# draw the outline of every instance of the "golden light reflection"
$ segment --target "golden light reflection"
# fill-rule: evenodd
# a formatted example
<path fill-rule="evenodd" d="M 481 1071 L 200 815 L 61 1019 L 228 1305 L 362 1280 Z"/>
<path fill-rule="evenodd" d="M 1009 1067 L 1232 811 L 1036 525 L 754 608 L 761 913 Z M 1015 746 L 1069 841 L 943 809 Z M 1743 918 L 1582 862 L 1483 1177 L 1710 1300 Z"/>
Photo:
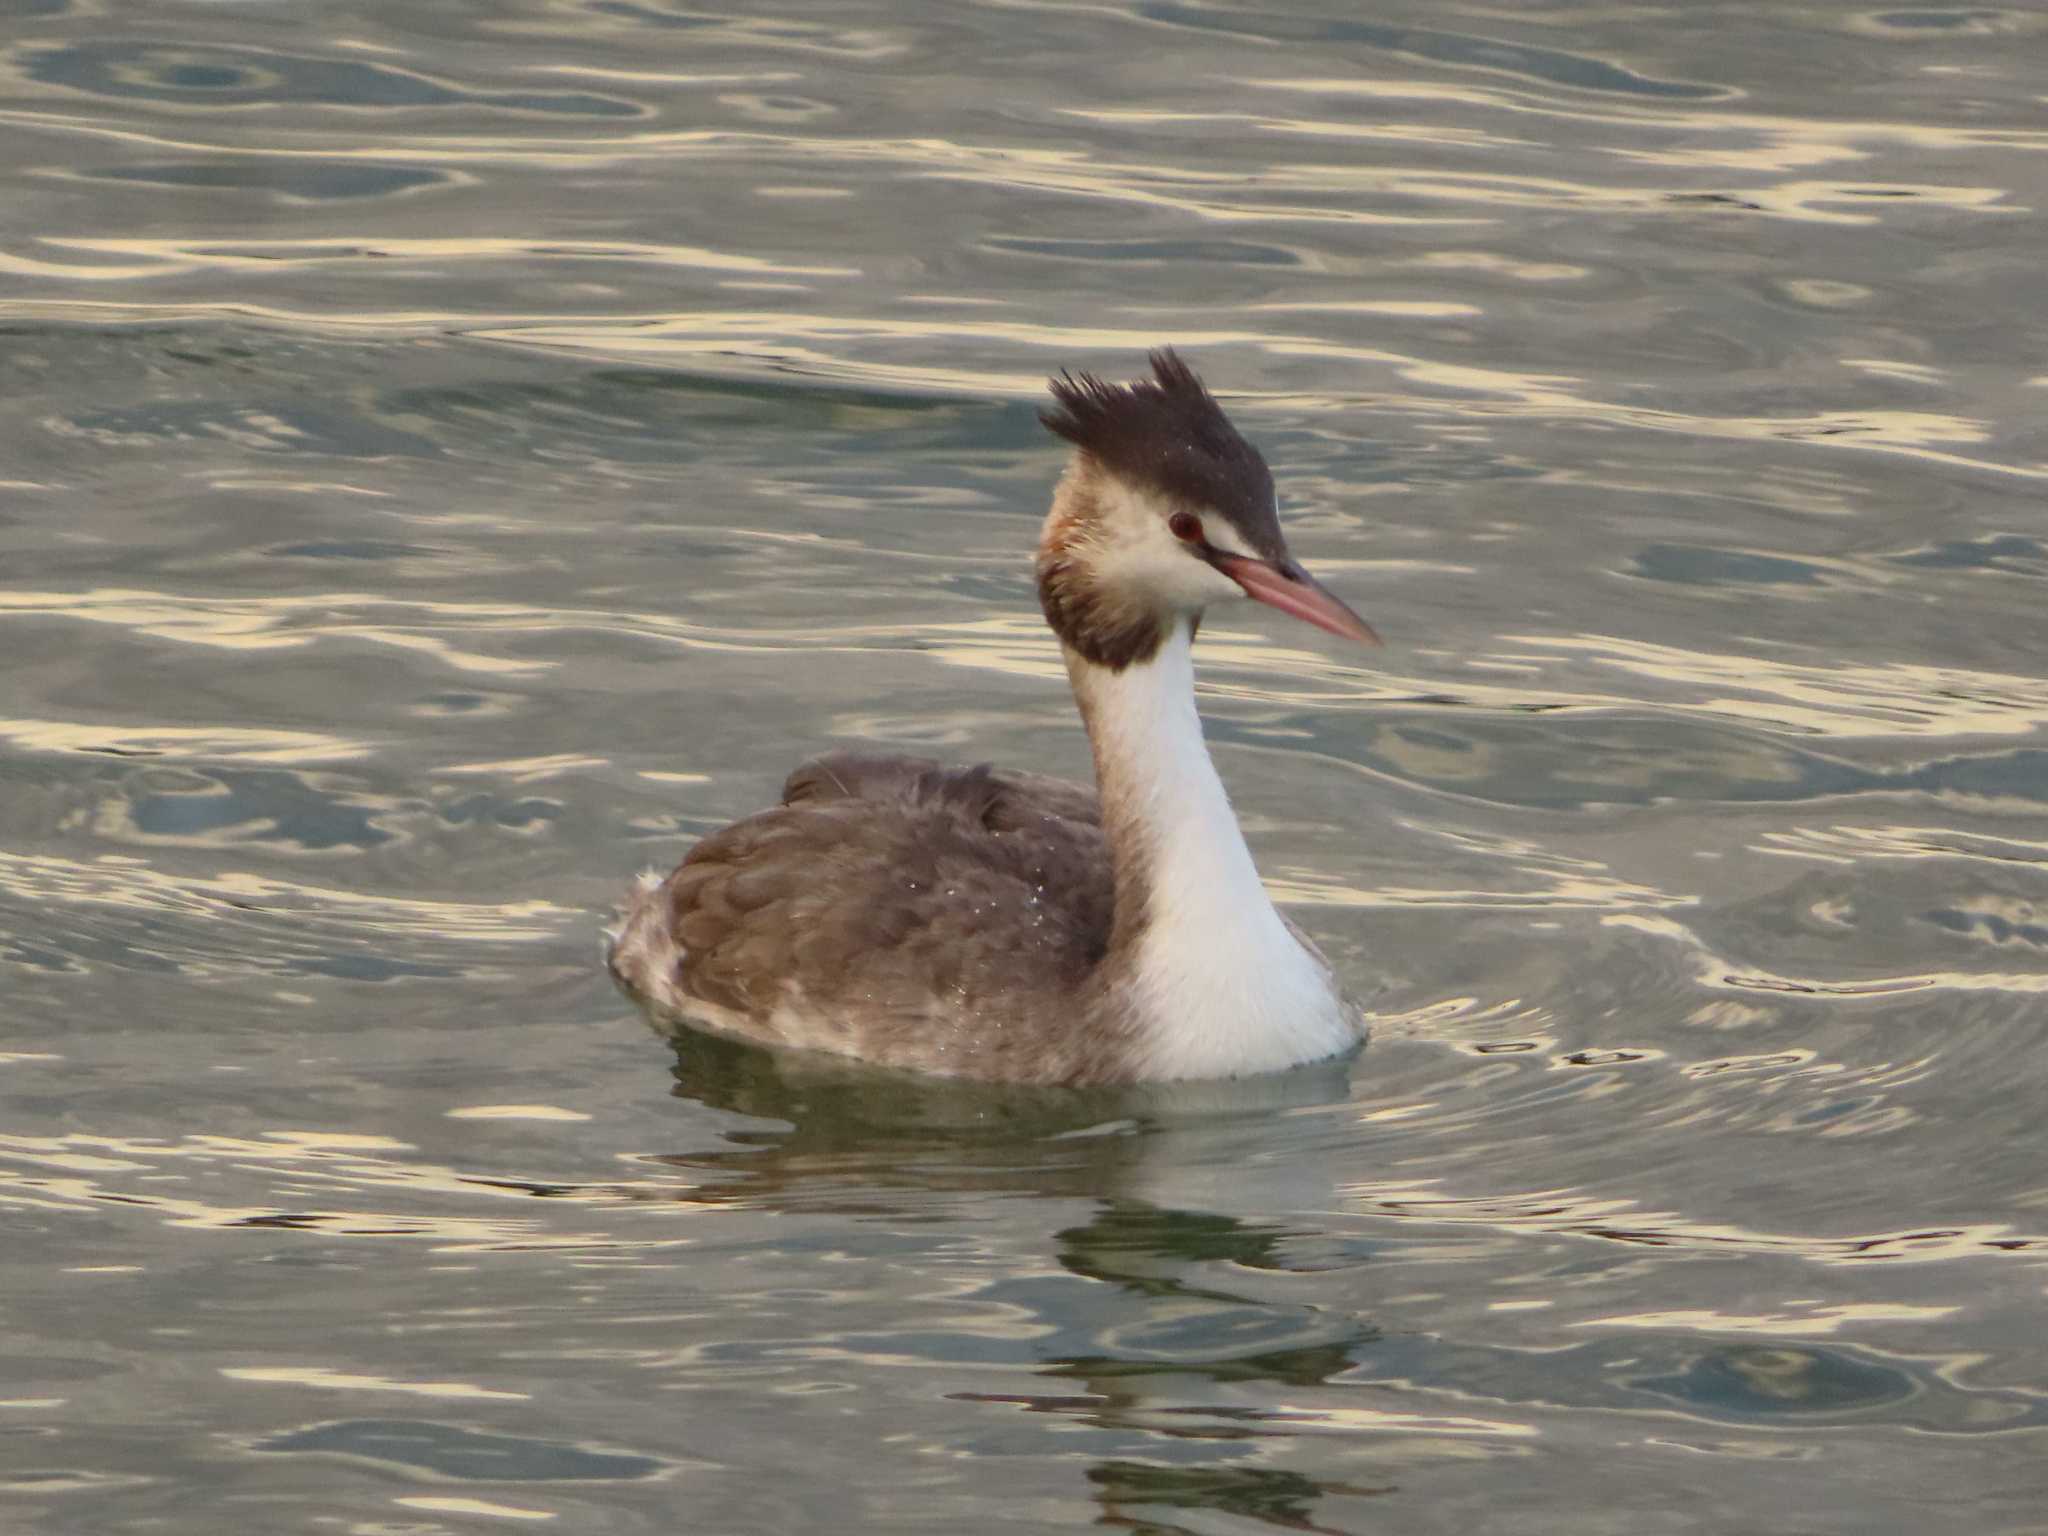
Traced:
<path fill-rule="evenodd" d="M 1476 250 L 1444 250 L 1397 263 L 1442 271 L 1478 271 L 1505 276 L 1524 282 L 1541 283 L 1581 280 L 1592 275 L 1591 269 L 1581 265 L 1553 262 L 1535 262 L 1503 254 Z"/>
<path fill-rule="evenodd" d="M 1912 663 L 1813 665 L 1735 653 L 1713 653 L 1595 634 L 1565 635 L 1508 634 L 1499 640 L 1535 652 L 1559 652 L 1585 657 L 1600 667 L 1705 693 L 1686 702 L 1691 710 L 1773 725 L 1828 737 L 1907 736 L 1922 737 L 2032 735 L 2048 723 L 2048 678 Z"/>
<path fill-rule="evenodd" d="M 1777 140 L 1813 138 L 1842 145 L 1885 144 L 1932 151 L 1998 148 L 2048 152 L 2048 132 L 2031 129 L 1964 127 L 1877 120 L 1822 120 L 1725 110 L 1695 110 L 1642 104 L 1610 105 L 1574 100 L 1568 103 L 1511 88 L 1417 80 L 1314 77 L 1247 77 L 1239 83 L 1258 88 L 1291 93 L 1377 100 L 1419 100 L 1514 114 L 1710 138 L 1717 135 L 1752 134 Z"/>
<path fill-rule="evenodd" d="M 478 775 L 509 779 L 513 783 L 543 782 L 574 772 L 608 767 L 611 759 L 579 753 L 563 753 L 540 757 L 491 761 L 440 766 L 434 772 L 452 775 Z"/>
<path fill-rule="evenodd" d="M 301 1230 L 339 1238 L 423 1241 L 446 1253 L 539 1249 L 658 1249 L 688 1243 L 689 1235 L 667 1223 L 639 1235 L 563 1225 L 566 1212 L 610 1207 L 653 1216 L 685 1216 L 715 1207 L 688 1199 L 693 1186 L 671 1171 L 630 1184 L 537 1184 L 406 1159 L 407 1143 L 374 1136 L 282 1131 L 255 1138 L 203 1135 L 170 1140 L 84 1133 L 44 1137 L 0 1135 L 0 1207 L 54 1212 L 109 1209 L 109 1203 L 150 1212 L 169 1226 L 219 1231 Z M 210 1169 L 233 1173 L 240 1183 L 272 1181 L 264 1203 L 214 1203 L 195 1193 L 193 1179 L 162 1177 Z M 368 1389 L 367 1380 L 334 1375 L 321 1382 L 292 1376 L 299 1384 Z M 410 1202 L 403 1210 L 363 1203 L 381 1192 L 399 1192 Z M 416 1383 L 428 1395 L 458 1395 L 456 1388 Z"/>
<path fill-rule="evenodd" d="M 1303 1424 L 1322 1424 L 1345 1430 L 1442 1436 L 1534 1439 L 1543 1433 L 1535 1424 L 1455 1415 L 1409 1413 L 1375 1408 L 1296 1405 L 1277 1401 L 1270 1412 Z"/>
<path fill-rule="evenodd" d="M 1670 432 L 1716 439 L 1792 441 L 1841 451 L 1878 452 L 2023 479 L 2048 479 L 2048 463 L 1993 461 L 1955 452 L 1953 447 L 1990 441 L 1987 424 L 1950 413 L 1890 410 L 1830 411 L 1778 417 L 1715 416 L 1590 399 L 1575 392 L 1576 378 L 1443 362 L 1306 335 L 1211 327 L 1107 328 L 937 317 L 927 313 L 912 321 L 864 316 L 721 309 L 634 315 L 567 316 L 398 311 L 315 314 L 244 302 L 150 304 L 27 300 L 0 301 L 0 314 L 17 311 L 107 319 L 160 320 L 170 316 L 243 318 L 295 328 L 340 326 L 383 333 L 450 332 L 527 347 L 586 352 L 623 359 L 658 358 L 711 371 L 771 366 L 841 383 L 931 393 L 1034 399 L 1043 388 L 1043 371 L 1000 372 L 931 365 L 932 346 L 948 340 L 1002 343 L 1054 352 L 1063 361 L 1096 349 L 1137 353 L 1167 340 L 1186 347 L 1250 346 L 1278 355 L 1312 356 L 1385 371 L 1433 393 L 1355 390 L 1325 396 L 1284 395 L 1296 409 L 1376 410 L 1434 416 L 1502 415 Z M 846 353 L 850 343 L 895 341 L 915 350 L 916 360 L 899 363 Z M 1237 392 L 1230 399 L 1266 399 L 1257 392 Z"/>
<path fill-rule="evenodd" d="M 830 277 L 859 276 L 857 267 L 787 264 L 700 247 L 605 241 L 540 241 L 485 237 L 311 238 L 288 240 L 223 240 L 200 242 L 158 239 L 41 236 L 38 243 L 52 248 L 127 258 L 140 256 L 153 265 L 94 263 L 64 269 L 66 276 L 92 278 L 152 276 L 206 269 L 242 271 L 366 261 L 418 261 L 440 263 L 539 259 L 633 263 L 638 265 L 760 275 Z M 47 265 L 0 253 L 0 271 L 12 270 L 13 261 L 34 269 L 22 275 L 52 275 Z"/>
<path fill-rule="evenodd" d="M 335 481 L 311 480 L 286 480 L 259 478 L 236 475 L 222 475 L 207 481 L 210 488 L 227 491 L 256 491 L 274 494 L 279 493 L 313 495 L 341 494 L 378 499 L 392 499 L 392 492 Z"/>
<path fill-rule="evenodd" d="M 1697 212 L 1701 195 L 1683 186 L 1626 185 L 1538 176 L 1349 163 L 1332 165 L 1270 167 L 1260 185 L 1271 190 L 1348 191 L 1423 202 L 1474 203 L 1487 207 L 1690 215 Z M 2006 203 L 2007 189 L 1926 183 L 1790 180 L 1707 194 L 1723 201 L 1738 199 L 1745 210 L 1803 222 L 1861 226 L 1881 221 L 1871 200 L 1901 198 L 1961 212 L 2022 214 L 2026 210 Z M 1388 128 L 1382 125 L 1198 112 L 1163 114 L 1089 113 L 1091 117 L 1212 124 L 1224 131 L 1250 126 L 1269 133 L 1338 140 L 1396 139 L 1474 148 L 1540 147 L 1530 141 L 1496 137 L 1477 129 Z M 1740 151 L 1709 147 L 1664 151 L 1610 146 L 1607 154 L 1637 163 L 1692 169 L 1707 166 L 1768 173 L 1865 158 L 1862 150 L 1811 133 Z M 1303 211 L 1306 222 L 1323 221 L 1334 215 L 1321 208 Z"/>
<path fill-rule="evenodd" d="M 1480 317 L 1486 312 L 1478 306 L 1461 302 L 1417 300 L 1334 300 L 1320 301 L 1261 302 L 1240 306 L 1247 313 L 1358 314 L 1389 318 L 1458 319 Z"/>
<path fill-rule="evenodd" d="M 1813 1337 L 1834 1334 L 1847 1327 L 1876 1323 L 1924 1323 L 1952 1316 L 1961 1311 L 1961 1307 L 1899 1303 L 1852 1303 L 1829 1305 L 1811 1303 L 1806 1310 L 1742 1314 L 1708 1309 L 1625 1314 L 1586 1319 L 1569 1325 L 1578 1328 L 1619 1328 L 1716 1333 L 1742 1333 L 1776 1337 Z"/>
<path fill-rule="evenodd" d="M 663 164 L 772 159 L 972 182 L 1005 190 L 1108 200 L 1215 223 L 1488 224 L 1514 206 L 1697 218 L 1702 208 L 1737 204 L 1752 215 L 1866 226 L 1900 203 L 1982 215 L 2021 214 L 2002 187 L 1960 187 L 1951 182 L 1766 180 L 1865 159 L 1877 146 L 1937 153 L 1991 149 L 2039 152 L 2048 142 L 2041 131 L 1874 121 L 1845 122 L 1642 104 L 1594 104 L 1510 88 L 1425 81 L 1248 77 L 1235 83 L 1254 91 L 1454 108 L 1459 122 L 1388 122 L 1384 112 L 1336 116 L 1090 108 L 1072 113 L 1086 121 L 1144 129 L 1164 123 L 1212 125 L 1241 142 L 1256 134 L 1304 143 L 1363 140 L 1526 156 L 1555 145 L 1476 124 L 1485 112 L 1511 114 L 1530 126 L 1549 121 L 1683 139 L 1672 146 L 1604 145 L 1614 160 L 1684 171 L 1722 170 L 1748 178 L 1731 190 L 1695 191 L 1690 185 L 1623 187 L 1552 177 L 1361 164 L 1355 156 L 1334 164 L 1264 163 L 1226 171 L 1114 160 L 1079 149 L 952 140 L 935 134 L 902 138 L 707 129 L 505 135 L 392 135 L 372 148 L 309 149 L 216 142 L 184 123 L 182 136 L 48 111 L 0 113 L 0 120 L 36 130 L 91 135 L 178 153 L 321 159 L 372 157 L 380 164 L 427 164 L 445 176 L 465 165 L 517 165 L 596 172 L 651 160 Z M 687 247 L 636 247 L 582 246 L 597 259 L 655 260 L 694 266 L 753 259 Z M 1358 194 L 1471 207 L 1471 212 L 1419 213 L 1357 206 Z M 492 260 L 512 249 L 555 255 L 549 248 L 485 238 L 474 254 Z M 76 275 L 26 255 L 0 255 L 24 275 Z M 100 253 L 118 258 L 131 250 L 112 242 Z M 130 263 L 116 278 L 147 275 Z M 763 35 L 754 46 L 789 45 Z"/>
<path fill-rule="evenodd" d="M 495 656 L 453 644 L 444 635 L 529 637 L 564 632 L 608 632 L 712 651 L 865 650 L 923 637 L 978 632 L 992 625 L 1023 626 L 1046 656 L 1058 657 L 1035 613 L 991 621 L 950 624 L 830 625 L 750 629 L 692 623 L 668 613 L 434 601 L 345 592 L 266 597 L 207 598 L 160 592 L 102 589 L 79 593 L 0 593 L 0 620 L 14 616 L 102 623 L 166 640 L 237 650 L 288 649 L 326 640 L 367 640 L 421 652 L 464 673 L 519 674 L 550 671 L 557 663 Z M 404 622 L 377 622 L 379 614 L 399 616 Z"/>
<path fill-rule="evenodd" d="M 1991 971 L 1925 970 L 1849 980 L 1791 976 L 1717 955 L 1688 929 L 1652 916 L 1627 911 L 1605 914 L 1598 920 L 1604 925 L 1624 927 L 1676 941 L 1695 951 L 1696 983 L 1709 989 L 1800 996 L 1837 1001 L 1882 1000 L 1917 992 L 2048 994 L 2048 971 Z M 1846 1133 L 1843 1125 L 1837 1124 L 1836 1134 Z"/>
<path fill-rule="evenodd" d="M 1905 824 L 1870 826 L 1807 827 L 1762 832 L 1755 850 L 1836 864 L 1860 864 L 1869 859 L 1968 859 L 2003 866 L 2018 864 L 2048 865 L 2048 841 L 1964 831 L 1959 829 Z"/>
<path fill-rule="evenodd" d="M 19 616 L 101 623 L 165 640 L 236 650 L 288 649 L 332 638 L 365 640 L 424 653 L 461 672 L 515 676 L 549 670 L 554 663 L 497 657 L 455 646 L 438 633 L 353 618 L 347 623 L 330 622 L 334 614 L 393 608 L 432 615 L 435 628 L 503 629 L 513 614 L 546 612 L 479 605 L 397 601 L 372 594 L 343 593 L 261 598 L 206 598 L 127 589 L 98 589 L 80 593 L 34 592 L 0 593 L 0 618 Z"/>
<path fill-rule="evenodd" d="M 503 324 L 478 318 L 473 335 L 523 345 L 593 351 L 620 356 L 729 361 L 736 337 L 752 337 L 777 362 L 848 382 L 915 390 L 1035 397 L 1044 387 L 1039 372 L 997 374 L 848 357 L 801 342 L 915 340 L 921 350 L 946 337 L 1055 349 L 1067 355 L 1094 350 L 1142 351 L 1167 338 L 1184 347 L 1252 346 L 1278 355 L 1306 355 L 1386 369 L 1412 384 L 1455 395 L 1493 397 L 1493 405 L 1393 392 L 1284 397 L 1297 408 L 1353 411 L 1359 408 L 1466 417 L 1478 412 L 1592 423 L 1729 440 L 1791 441 L 1845 451 L 1880 452 L 2029 479 L 2048 478 L 2048 464 L 1993 461 L 1956 453 L 1952 446 L 1984 443 L 1992 436 L 1985 423 L 1949 413 L 1868 409 L 1770 417 L 1714 416 L 1585 398 L 1574 391 L 1576 378 L 1449 363 L 1314 337 L 1175 325 L 1165 339 L 1158 329 L 1072 328 L 1012 321 L 920 318 L 914 321 L 772 313 L 699 313 Z M 1237 391 L 1226 398 L 1258 400 L 1266 395 Z"/>
<path fill-rule="evenodd" d="M 1695 1221 L 1674 1211 L 1645 1208 L 1629 1197 L 1592 1197 L 1565 1188 L 1474 1196 L 1446 1194 L 1435 1181 L 1408 1183 L 1375 1180 L 1346 1185 L 1343 1192 L 1355 1208 L 1370 1214 L 1455 1227 L 1472 1226 L 1518 1232 L 1543 1232 L 1635 1246 L 1714 1253 L 1770 1253 L 1796 1257 L 1822 1265 L 1942 1262 L 2048 1249 L 2048 1237 L 2026 1235 L 2003 1223 L 1974 1223 L 1835 1237 L 1769 1232 L 1728 1224 Z"/>
<path fill-rule="evenodd" d="M 1331 908 L 1464 907 L 1494 910 L 1566 908 L 1603 910 L 1689 906 L 1698 899 L 1614 878 L 1555 875 L 1550 886 L 1518 891 L 1386 886 L 1363 890 L 1323 880 L 1266 877 L 1263 884 L 1274 900 L 1284 905 Z M 1517 866 L 1517 874 L 1552 874 Z"/>
<path fill-rule="evenodd" d="M 529 1393 L 491 1389 L 468 1383 L 407 1381 L 349 1373 L 317 1366 L 221 1368 L 220 1375 L 229 1380 L 260 1384 L 278 1384 L 329 1390 L 364 1391 L 422 1396 L 439 1399 L 527 1401 L 532 1397 Z"/>
<path fill-rule="evenodd" d="M 460 672 L 508 677 L 547 672 L 556 662 L 492 654 L 481 647 L 491 639 L 592 630 L 711 651 L 919 649 L 939 662 L 1049 682 L 1064 678 L 1057 648 L 1029 609 L 962 622 L 748 629 L 692 623 L 665 613 L 426 601 L 347 592 L 268 597 L 204 598 L 157 592 L 106 590 L 0 593 L 0 621 L 10 616 L 111 625 L 158 639 L 237 650 L 285 649 L 328 641 L 370 641 L 418 652 Z M 1510 633 L 1497 637 L 1503 651 L 1479 655 L 1456 691 L 1467 707 L 1522 710 L 1539 701 L 1549 710 L 1674 709 L 1823 738 L 2028 736 L 2048 725 L 2048 678 L 1911 663 L 1815 664 L 1689 649 L 1609 636 Z M 1298 648 L 1220 624 L 1204 630 L 1204 696 L 1333 709 L 1412 701 L 1418 691 L 1441 693 L 1442 682 L 1408 677 L 1321 649 Z M 371 750 L 367 743 L 313 733 L 214 727 L 85 726 L 67 721 L 0 722 L 0 733 L 44 750 L 132 750 L 167 756 L 230 756 L 277 763 L 347 759 Z M 1659 685 L 1654 691 L 1596 691 L 1540 683 L 1543 673 L 1568 657 Z M 540 777 L 601 765 L 585 753 L 539 759 L 455 765 L 450 772 L 516 772 Z M 1502 669 L 1511 681 L 1485 681 Z"/>
<path fill-rule="evenodd" d="M 1273 116 L 1233 111 L 1200 111 L 1133 108 L 1065 108 L 1059 109 L 1062 116 L 1093 123 L 1137 127 L 1212 125 L 1228 133 L 1243 129 L 1320 138 L 1436 145 L 1465 149 L 1499 149 L 1512 150 L 1542 147 L 1540 141 L 1498 134 L 1477 127 L 1423 122 L 1357 121 L 1345 122 Z"/>
<path fill-rule="evenodd" d="M 1904 663 L 1814 664 L 1704 651 L 1596 635 L 1518 634 L 1497 636 L 1500 652 L 1461 657 L 1456 701 L 1469 708 L 1521 711 L 1538 702 L 1548 711 L 1678 711 L 1821 738 L 2030 736 L 2048 725 L 2048 678 Z M 1206 698 L 1338 710 L 1410 703 L 1418 693 L 1442 693 L 1442 682 L 1397 673 L 1381 655 L 1366 664 L 1333 650 L 1290 647 L 1223 621 L 1205 626 L 1199 692 Z M 1064 681 L 1064 665 L 1036 613 L 1023 610 L 980 621 L 924 627 L 922 651 L 942 663 L 1046 682 Z M 1563 661 L 1578 659 L 1659 685 L 1656 689 L 1592 690 L 1577 675 L 1564 687 L 1553 678 Z M 1746 764 L 1744 774 L 1791 775 L 1790 766 L 1757 761 Z M 1503 674 L 1513 681 L 1487 681 L 1488 674 Z"/>
<path fill-rule="evenodd" d="M 202 876 L 165 873 L 131 857 L 109 856 L 89 862 L 0 851 L 0 890 L 33 907 L 50 903 L 94 905 L 149 913 L 166 912 L 225 918 L 243 918 L 252 907 L 287 911 L 304 920 L 340 922 L 361 933 L 432 934 L 438 939 L 461 942 L 512 942 L 549 939 L 588 919 L 583 911 L 533 899 L 494 904 L 439 901 L 316 886 L 239 872 Z"/>
<path fill-rule="evenodd" d="M 691 44 L 700 50 L 735 49 L 753 52 L 788 53 L 835 60 L 877 62 L 903 55 L 913 46 L 904 31 L 800 19 L 790 9 L 756 15 L 737 5 L 723 12 L 710 9 L 692 10 L 677 6 L 675 13 L 689 17 Z M 607 7 L 579 5 L 569 12 L 578 28 L 609 33 L 636 48 L 644 47 L 643 8 L 630 6 Z M 510 36 L 532 31 L 552 43 L 559 41 L 561 21 L 544 10 L 530 13 L 509 12 L 487 25 Z"/>
<path fill-rule="evenodd" d="M 197 758 L 219 761 L 281 765 L 342 761 L 360 758 L 374 750 L 370 744 L 315 732 L 235 727 L 97 726 L 65 721 L 0 718 L 0 738 L 25 751 L 99 753 L 166 760 Z"/>
<path fill-rule="evenodd" d="M 1481 1057 L 1553 1052 L 1559 1043 L 1554 1032 L 1556 1022 L 1549 1010 L 1512 997 L 1485 1003 L 1470 996 L 1445 998 L 1397 1011 L 1360 1010 L 1373 1041 L 1426 1040 Z M 1420 1107 L 1431 1111 L 1438 1107 L 1433 1102 Z M 1360 1116 L 1361 1124 L 1374 1118 L 1369 1114 Z"/>
<path fill-rule="evenodd" d="M 807 78 L 803 72 L 793 70 L 704 73 L 624 69 L 564 62 L 530 65 L 531 72 L 537 74 L 555 74 L 628 83 L 718 86 L 796 84 Z"/>
<path fill-rule="evenodd" d="M 555 1511 L 518 1506 L 466 1496 L 414 1494 L 397 1496 L 391 1501 L 399 1507 L 432 1513 L 470 1516 L 489 1519 L 544 1521 L 558 1518 Z"/>
<path fill-rule="evenodd" d="M 1874 376 L 1933 386 L 1945 384 L 1950 377 L 1947 370 L 1930 365 L 1892 359 L 1856 358 L 1842 358 L 1841 366 L 1857 370 Z"/>

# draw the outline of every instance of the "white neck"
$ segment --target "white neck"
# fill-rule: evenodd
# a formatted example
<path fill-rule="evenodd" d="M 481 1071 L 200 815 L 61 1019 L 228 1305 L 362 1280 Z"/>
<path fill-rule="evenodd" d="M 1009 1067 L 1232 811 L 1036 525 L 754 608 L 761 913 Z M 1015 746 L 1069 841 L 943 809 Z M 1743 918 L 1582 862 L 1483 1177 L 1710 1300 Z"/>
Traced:
<path fill-rule="evenodd" d="M 1332 1056 L 1358 1043 L 1357 1020 L 1322 959 L 1297 938 L 1267 897 L 1206 747 L 1194 699 L 1190 625 L 1182 621 L 1151 660 L 1111 672 L 1067 651 L 1068 669 L 1089 730 L 1117 882 L 1116 935 L 1123 1003 L 1139 1024 L 1140 1074 L 1149 1078 L 1215 1077 L 1270 1071 Z"/>

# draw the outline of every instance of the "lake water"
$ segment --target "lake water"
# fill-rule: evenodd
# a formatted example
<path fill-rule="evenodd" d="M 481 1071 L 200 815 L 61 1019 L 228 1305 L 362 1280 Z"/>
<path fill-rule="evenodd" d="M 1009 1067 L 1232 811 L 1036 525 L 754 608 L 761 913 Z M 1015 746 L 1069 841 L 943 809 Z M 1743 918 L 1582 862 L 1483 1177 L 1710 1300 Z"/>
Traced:
<path fill-rule="evenodd" d="M 0 0 L 0 1530 L 83 1533 L 604 1531 L 1681 1532 L 2048 1532 L 2048 624 L 2047 13 L 2036 6 L 982 3 L 521 0 L 486 6 Z M 1388 637 L 1366 654 L 1264 612 L 1213 619 L 1200 648 L 1209 732 L 1266 877 L 1371 1013 L 1373 1044 L 1347 1068 L 1225 1087 L 1086 1097 L 949 1089 L 656 1038 L 603 975 L 598 936 L 628 876 L 769 799 L 804 754 L 861 743 L 1082 775 L 1088 763 L 1026 557 L 1061 455 L 1033 417 L 1054 368 L 1130 373 L 1169 340 L 1197 361 L 1274 464 L 1297 552 Z"/>

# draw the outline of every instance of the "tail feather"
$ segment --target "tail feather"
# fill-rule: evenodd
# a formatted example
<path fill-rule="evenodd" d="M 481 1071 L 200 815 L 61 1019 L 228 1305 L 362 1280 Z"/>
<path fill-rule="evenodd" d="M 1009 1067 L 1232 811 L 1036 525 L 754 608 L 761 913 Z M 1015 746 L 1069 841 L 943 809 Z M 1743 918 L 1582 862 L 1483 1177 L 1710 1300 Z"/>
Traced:
<path fill-rule="evenodd" d="M 606 930 L 606 962 L 613 975 L 635 992 L 648 992 L 656 978 L 672 972 L 682 955 L 667 923 L 666 878 L 658 872 L 650 869 L 637 876 L 627 895 L 620 921 Z"/>

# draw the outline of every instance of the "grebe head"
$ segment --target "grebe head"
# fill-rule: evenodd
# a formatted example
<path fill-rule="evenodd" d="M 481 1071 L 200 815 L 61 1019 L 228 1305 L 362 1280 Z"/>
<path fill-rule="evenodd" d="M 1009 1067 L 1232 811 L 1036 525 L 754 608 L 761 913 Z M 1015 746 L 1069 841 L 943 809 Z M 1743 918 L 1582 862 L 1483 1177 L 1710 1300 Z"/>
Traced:
<path fill-rule="evenodd" d="M 1291 559 L 1280 529 L 1272 477 L 1260 452 L 1242 437 L 1192 370 L 1169 348 L 1151 354 L 1152 377 L 1124 386 L 1064 373 L 1050 384 L 1056 407 L 1040 415 L 1045 425 L 1076 448 L 1046 521 L 1037 556 L 1038 589 L 1048 622 L 1067 644 L 1088 661 L 1116 670 L 1151 659 L 1176 624 L 1195 623 L 1209 604 L 1251 597 L 1345 638 L 1377 644 L 1372 628 Z"/>

